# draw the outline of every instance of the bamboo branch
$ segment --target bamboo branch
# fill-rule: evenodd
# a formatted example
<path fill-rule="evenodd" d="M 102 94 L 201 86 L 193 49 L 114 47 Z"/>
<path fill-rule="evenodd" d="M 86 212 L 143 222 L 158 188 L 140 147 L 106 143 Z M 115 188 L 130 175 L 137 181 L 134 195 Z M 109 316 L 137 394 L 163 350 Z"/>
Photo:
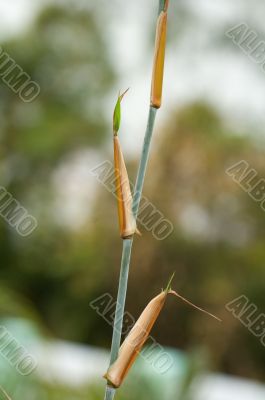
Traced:
<path fill-rule="evenodd" d="M 133 243 L 133 236 L 132 238 L 124 239 L 123 242 L 122 256 L 118 291 L 117 298 L 113 331 L 110 360 L 110 366 L 117 358 L 120 345 L 122 328 L 124 311 L 126 296 L 130 263 L 132 245 Z M 134 216 L 137 218 L 138 211 L 142 193 L 144 181 L 149 155 L 155 120 L 157 109 L 151 102 L 149 110 L 148 120 L 139 167 L 136 181 L 132 207 Z M 111 400 L 114 398 L 116 390 L 108 385 L 106 385 L 105 400 Z M 159 4 L 158 17 L 162 11 L 166 11 L 168 6 L 168 0 L 159 0 Z"/>

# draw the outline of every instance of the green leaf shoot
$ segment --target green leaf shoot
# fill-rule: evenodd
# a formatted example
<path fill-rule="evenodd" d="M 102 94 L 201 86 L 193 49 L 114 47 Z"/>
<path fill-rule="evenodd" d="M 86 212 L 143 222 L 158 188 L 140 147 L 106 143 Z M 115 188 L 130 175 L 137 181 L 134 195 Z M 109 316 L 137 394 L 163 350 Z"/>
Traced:
<path fill-rule="evenodd" d="M 119 93 L 119 95 L 114 109 L 113 118 L 113 134 L 116 135 L 117 135 L 120 127 L 121 119 L 121 102 L 125 94 L 128 92 L 129 88 L 127 90 L 120 95 Z"/>

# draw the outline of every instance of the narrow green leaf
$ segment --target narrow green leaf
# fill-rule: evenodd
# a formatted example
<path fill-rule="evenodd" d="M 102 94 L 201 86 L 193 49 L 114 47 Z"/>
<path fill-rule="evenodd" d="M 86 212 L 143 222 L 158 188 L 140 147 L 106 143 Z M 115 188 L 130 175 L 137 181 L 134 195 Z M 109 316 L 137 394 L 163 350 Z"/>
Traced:
<path fill-rule="evenodd" d="M 121 102 L 124 96 L 127 92 L 130 89 L 128 88 L 125 92 L 120 95 L 121 94 L 119 94 L 115 107 L 113 117 L 113 131 L 114 135 L 117 135 L 118 132 L 120 127 L 121 117 Z"/>
<path fill-rule="evenodd" d="M 171 284 L 175 275 L 175 271 L 171 276 L 168 283 L 166 288 L 165 291 L 167 294 L 171 289 Z"/>

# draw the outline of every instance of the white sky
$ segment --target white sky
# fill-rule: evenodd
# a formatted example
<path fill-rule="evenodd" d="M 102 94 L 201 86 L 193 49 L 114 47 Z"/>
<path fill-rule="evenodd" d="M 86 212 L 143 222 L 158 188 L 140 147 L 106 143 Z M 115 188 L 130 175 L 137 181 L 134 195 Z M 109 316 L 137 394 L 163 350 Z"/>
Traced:
<path fill-rule="evenodd" d="M 13 0 L 9 1 L 5 0 L 0 0 L 0 13 L 1 17 L 0 32 L 0 38 L 2 39 L 14 35 L 18 33 L 23 29 L 27 27 L 28 23 L 31 21 L 42 2 L 41 0 L 35 0 L 37 1 L 29 0 Z"/>

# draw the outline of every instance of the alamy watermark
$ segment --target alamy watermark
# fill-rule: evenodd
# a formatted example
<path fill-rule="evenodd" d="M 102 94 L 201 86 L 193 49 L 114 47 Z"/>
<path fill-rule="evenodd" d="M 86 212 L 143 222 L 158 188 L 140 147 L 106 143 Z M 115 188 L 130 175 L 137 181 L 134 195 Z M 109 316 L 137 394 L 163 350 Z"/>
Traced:
<path fill-rule="evenodd" d="M 6 327 L 0 325 L 0 356 L 4 357 L 12 367 L 16 368 L 17 372 L 21 375 L 26 376 L 30 375 L 37 367 L 37 361 L 34 356 L 31 355 L 24 346 L 19 343 L 14 337 L 11 332 L 8 331 Z"/>
<path fill-rule="evenodd" d="M 169 236 L 173 231 L 173 224 L 143 195 L 140 201 L 139 209 L 137 217 L 137 223 L 144 227 L 147 231 L 151 231 L 154 237 L 158 240 L 163 240 Z M 105 188 L 117 198 L 116 191 L 116 182 L 115 169 L 113 163 L 107 160 L 92 168 L 90 171 Z M 129 182 L 133 193 L 133 184 Z M 134 196 L 138 194 L 136 193 Z"/>
<path fill-rule="evenodd" d="M 16 229 L 17 233 L 21 236 L 25 237 L 30 235 L 37 227 L 38 225 L 36 218 L 29 214 L 27 210 L 12 196 L 12 194 L 7 191 L 6 188 L 0 186 L 0 215 L 11 227 Z"/>
<path fill-rule="evenodd" d="M 0 386 L 0 400 L 11 400 L 10 398 L 4 389 Z"/>
<path fill-rule="evenodd" d="M 265 179 L 258 176 L 258 172 L 253 168 L 251 168 L 247 161 L 241 160 L 233 165 L 226 169 L 226 174 L 230 176 L 255 202 L 259 203 L 263 211 L 265 211 Z"/>
<path fill-rule="evenodd" d="M 226 309 L 236 318 L 255 336 L 259 338 L 261 344 L 265 347 L 265 314 L 258 311 L 258 307 L 248 299 L 245 295 L 241 295 L 235 299 L 225 305 Z"/>
<path fill-rule="evenodd" d="M 245 23 L 241 23 L 226 31 L 225 35 L 231 39 L 232 39 L 233 43 L 239 47 L 248 57 L 251 61 L 256 63 L 260 65 L 263 72 L 265 72 L 265 41 L 260 38 L 258 34 L 253 30 Z"/>
<path fill-rule="evenodd" d="M 147 340 L 147 344 L 139 354 L 142 358 L 152 366 L 156 372 L 160 374 L 164 374 L 171 368 L 173 364 L 173 360 L 170 354 L 167 353 L 160 344 L 158 344 L 154 338 L 149 335 Z M 100 296 L 94 300 L 90 302 L 90 307 L 94 310 L 111 326 L 115 329 L 114 325 L 115 313 L 115 308 L 120 306 L 117 303 L 109 293 L 105 293 Z M 130 313 L 126 311 L 123 317 L 123 323 L 122 334 L 126 336 L 135 325 L 136 322 L 134 317 Z M 146 333 L 142 327 L 142 334 Z"/>
<path fill-rule="evenodd" d="M 31 78 L 16 62 L 7 52 L 3 50 L 0 45 L 0 77 L 2 80 L 13 92 L 18 94 L 22 101 L 27 102 L 31 102 L 39 95 L 40 91 L 40 86 L 34 81 Z"/>

